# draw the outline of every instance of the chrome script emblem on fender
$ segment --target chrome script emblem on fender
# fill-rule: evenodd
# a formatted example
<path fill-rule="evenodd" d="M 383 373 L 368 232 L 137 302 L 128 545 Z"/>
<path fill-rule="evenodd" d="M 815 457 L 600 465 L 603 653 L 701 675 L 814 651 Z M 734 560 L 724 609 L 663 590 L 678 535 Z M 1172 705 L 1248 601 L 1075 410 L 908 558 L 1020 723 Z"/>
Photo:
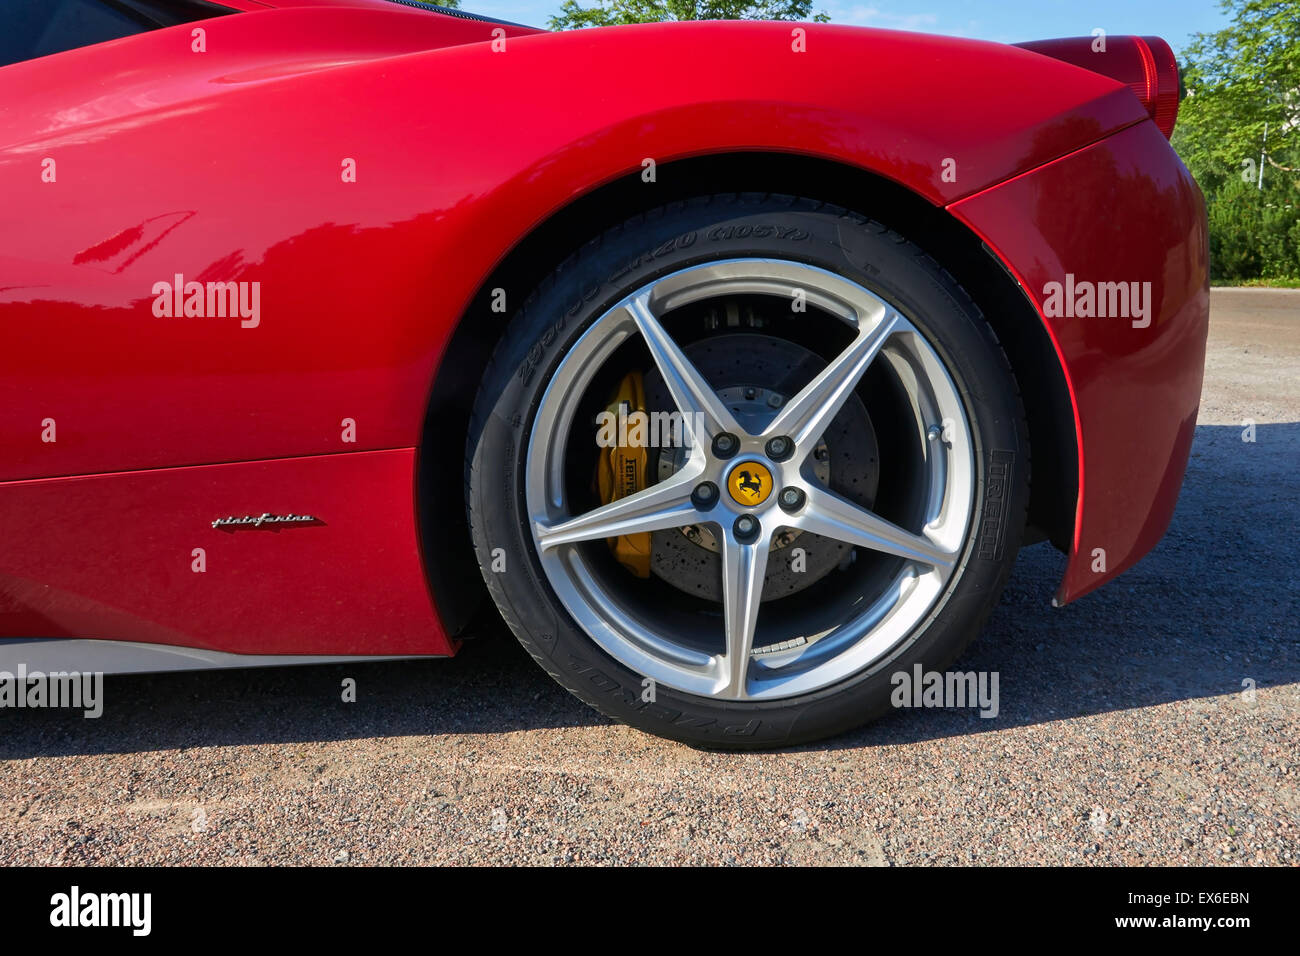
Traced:
<path fill-rule="evenodd" d="M 239 517 L 231 516 L 217 519 L 212 522 L 212 528 L 217 529 L 232 531 L 242 528 L 269 528 L 276 531 L 280 526 L 291 525 L 308 525 L 321 523 L 314 516 L 293 514 L 279 515 L 264 513 L 259 516 L 248 515 Z"/>

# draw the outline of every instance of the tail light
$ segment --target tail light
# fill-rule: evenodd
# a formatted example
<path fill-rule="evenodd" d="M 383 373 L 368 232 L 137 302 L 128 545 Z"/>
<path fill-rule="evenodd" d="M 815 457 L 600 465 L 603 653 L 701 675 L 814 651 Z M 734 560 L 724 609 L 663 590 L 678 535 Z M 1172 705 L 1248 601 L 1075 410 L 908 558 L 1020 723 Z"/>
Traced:
<path fill-rule="evenodd" d="M 1098 38 L 1086 37 L 1034 41 L 1016 44 L 1021 48 L 1072 64 L 1109 77 L 1129 86 L 1138 97 L 1155 123 L 1167 138 L 1172 134 L 1177 116 L 1179 100 L 1179 75 L 1177 63 L 1170 46 L 1159 37 L 1109 36 L 1104 38 L 1105 51 L 1093 51 Z"/>

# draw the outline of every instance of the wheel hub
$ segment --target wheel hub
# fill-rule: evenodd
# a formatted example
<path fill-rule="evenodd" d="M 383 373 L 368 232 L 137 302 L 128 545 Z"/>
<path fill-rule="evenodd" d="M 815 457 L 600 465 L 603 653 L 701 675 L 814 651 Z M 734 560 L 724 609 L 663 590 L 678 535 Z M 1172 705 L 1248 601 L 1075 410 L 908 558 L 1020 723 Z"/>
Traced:
<path fill-rule="evenodd" d="M 701 339 L 685 346 L 683 350 L 745 430 L 759 434 L 798 391 L 824 364 L 817 355 L 793 342 L 772 336 L 745 332 Z M 864 406 L 855 396 L 845 406 L 815 446 L 806 466 L 812 477 L 845 497 L 870 508 L 874 501 L 879 479 L 879 457 L 874 429 Z M 702 522 L 653 534 L 650 572 L 685 593 L 710 600 L 722 600 L 720 543 L 713 528 Z M 763 600 L 795 594 L 815 584 L 853 557 L 850 545 L 782 526 L 776 513 L 762 519 L 778 526 L 769 546 L 771 553 L 801 547 L 786 560 L 769 560 L 765 575 Z M 779 492 L 771 459 L 748 453 L 735 462 L 718 492 L 730 503 L 741 508 L 769 507 L 772 494 Z M 651 466 L 657 481 L 665 481 L 686 465 L 687 448 L 661 448 Z M 653 410 L 671 410 L 674 406 L 661 376 L 653 369 L 644 378 L 646 403 Z M 739 488 L 732 492 L 732 477 L 739 487 L 745 470 L 767 490 L 757 501 Z"/>

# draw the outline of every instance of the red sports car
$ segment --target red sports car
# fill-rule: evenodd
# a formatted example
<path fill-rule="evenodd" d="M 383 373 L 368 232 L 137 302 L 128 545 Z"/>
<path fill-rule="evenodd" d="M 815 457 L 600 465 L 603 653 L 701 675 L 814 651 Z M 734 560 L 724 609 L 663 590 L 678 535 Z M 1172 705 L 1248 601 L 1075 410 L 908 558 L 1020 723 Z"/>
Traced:
<path fill-rule="evenodd" d="M 153 670 L 455 654 L 469 617 L 488 595 L 530 654 L 565 688 L 611 717 L 663 736 L 714 747 L 772 747 L 826 736 L 887 712 L 896 673 L 948 668 L 990 614 L 1021 544 L 1047 539 L 1069 556 L 1055 601 L 1069 602 L 1118 575 L 1158 542 L 1171 516 L 1193 438 L 1209 310 L 1205 213 L 1200 192 L 1168 143 L 1178 106 L 1177 63 L 1161 39 L 1102 36 L 1012 45 L 789 21 L 673 23 L 551 33 L 406 0 L 9 0 L 0 38 L 0 669 Z"/>

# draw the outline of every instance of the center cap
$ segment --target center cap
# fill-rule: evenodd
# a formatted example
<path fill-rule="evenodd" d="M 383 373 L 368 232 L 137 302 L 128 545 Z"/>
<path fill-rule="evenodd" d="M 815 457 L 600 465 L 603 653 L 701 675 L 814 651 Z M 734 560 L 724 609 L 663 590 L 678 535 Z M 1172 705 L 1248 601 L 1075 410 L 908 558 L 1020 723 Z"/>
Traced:
<path fill-rule="evenodd" d="M 742 506 L 749 507 L 760 505 L 770 496 L 774 483 L 771 471 L 763 465 L 754 461 L 744 461 L 737 464 L 730 473 L 727 480 L 728 491 L 732 498 Z"/>

